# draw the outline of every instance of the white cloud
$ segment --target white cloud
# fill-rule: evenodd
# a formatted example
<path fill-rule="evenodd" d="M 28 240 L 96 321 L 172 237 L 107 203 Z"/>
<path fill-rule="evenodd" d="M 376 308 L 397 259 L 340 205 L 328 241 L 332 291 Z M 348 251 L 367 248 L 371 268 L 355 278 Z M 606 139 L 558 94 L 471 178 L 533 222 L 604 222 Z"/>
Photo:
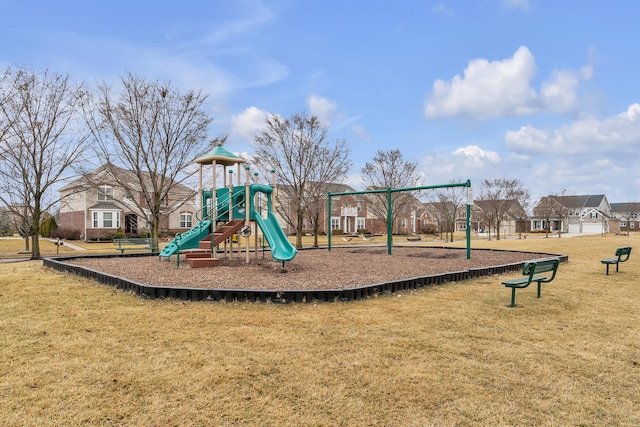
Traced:
<path fill-rule="evenodd" d="M 452 181 L 459 181 L 463 182 L 470 178 L 473 186 L 478 186 L 482 180 L 493 176 L 495 170 L 500 168 L 502 163 L 499 154 L 493 151 L 485 150 L 476 145 L 469 145 L 469 146 L 458 148 L 451 152 L 444 154 L 431 154 L 424 157 L 420 163 L 418 172 L 422 175 L 426 177 L 427 185 L 438 185 L 445 184 Z"/>
<path fill-rule="evenodd" d="M 248 34 L 252 33 L 269 23 L 274 19 L 274 15 L 269 9 L 264 6 L 263 1 L 238 1 L 236 4 L 240 13 L 238 18 L 226 21 L 214 23 L 213 28 L 205 34 L 199 39 L 184 45 L 184 47 L 192 47 L 196 45 L 214 45 L 232 42 L 240 40 Z"/>
<path fill-rule="evenodd" d="M 438 3 L 434 5 L 433 5 L 431 9 L 433 14 L 443 14 L 451 16 L 455 14 L 455 11 L 449 6 L 443 3 Z"/>
<path fill-rule="evenodd" d="M 500 61 L 489 62 L 485 59 L 477 59 L 470 61 L 462 77 L 456 74 L 450 82 L 437 79 L 434 84 L 432 92 L 425 109 L 426 118 L 433 118 L 445 116 L 458 115 L 486 118 L 517 114 L 526 114 L 532 111 L 532 103 L 535 99 L 535 91 L 530 87 L 529 83 L 536 71 L 535 59 L 526 47 L 520 47 L 511 58 Z"/>
<path fill-rule="evenodd" d="M 593 66 L 586 66 L 577 71 L 563 70 L 555 70 L 548 81 L 543 82 L 539 94 L 530 86 L 536 72 L 536 60 L 527 47 L 521 46 L 511 58 L 490 62 L 485 59 L 475 59 L 470 61 L 462 76 L 456 75 L 450 81 L 436 80 L 425 105 L 425 116 L 429 119 L 450 116 L 464 116 L 482 119 L 527 115 L 541 112 L 564 113 L 575 111 L 578 105 L 578 91 L 580 83 L 592 77 L 593 73 Z"/>
<path fill-rule="evenodd" d="M 557 128 L 541 129 L 531 126 L 524 126 L 517 130 L 507 132 L 505 136 L 506 147 L 511 151 L 508 160 L 509 165 L 502 165 L 505 169 L 516 170 L 528 183 L 529 187 L 534 194 L 542 189 L 546 194 L 566 190 L 570 194 L 606 194 L 610 201 L 627 201 L 634 190 L 631 180 L 620 180 L 617 176 L 630 177 L 637 177 L 640 169 L 637 163 L 637 154 L 640 150 L 640 104 L 632 104 L 623 112 L 613 116 L 602 118 L 586 115 Z"/>
<path fill-rule="evenodd" d="M 264 127 L 265 119 L 268 113 L 253 106 L 246 109 L 241 113 L 231 117 L 231 136 L 243 138 L 252 141 L 255 135 L 259 134 Z"/>
<path fill-rule="evenodd" d="M 371 136 L 367 133 L 363 126 L 359 125 L 360 124 L 356 124 L 352 126 L 352 129 L 360 140 L 369 141 L 371 140 Z"/>
<path fill-rule="evenodd" d="M 540 92 L 540 97 L 543 104 L 547 111 L 561 113 L 575 109 L 577 102 L 577 96 L 576 92 L 580 82 L 577 74 L 572 72 L 562 71 L 554 71 L 553 75 L 551 80 L 543 83 Z"/>
<path fill-rule="evenodd" d="M 557 129 L 545 130 L 529 126 L 524 126 L 515 131 L 508 131 L 505 136 L 506 147 L 518 153 L 530 153 L 545 154 L 554 153 L 558 155 L 593 154 L 597 153 L 614 155 L 616 154 L 637 152 L 640 148 L 640 103 L 629 106 L 627 110 L 618 115 L 600 120 L 592 116 L 584 116 Z"/>
<path fill-rule="evenodd" d="M 500 157 L 498 153 L 493 151 L 487 151 L 482 149 L 476 145 L 469 146 L 457 149 L 453 152 L 453 156 L 457 157 L 462 160 L 463 163 L 466 168 L 472 167 L 478 169 L 485 167 L 490 163 L 496 164 L 500 162 Z"/>
<path fill-rule="evenodd" d="M 524 11 L 528 11 L 530 6 L 529 1 L 530 0 L 503 0 L 502 2 L 504 6 L 508 9 L 518 9 Z"/>
<path fill-rule="evenodd" d="M 337 111 L 337 103 L 327 98 L 315 95 L 312 95 L 307 98 L 306 102 L 309 107 L 311 115 L 318 117 L 319 120 L 327 125 L 329 125 L 336 115 Z"/>

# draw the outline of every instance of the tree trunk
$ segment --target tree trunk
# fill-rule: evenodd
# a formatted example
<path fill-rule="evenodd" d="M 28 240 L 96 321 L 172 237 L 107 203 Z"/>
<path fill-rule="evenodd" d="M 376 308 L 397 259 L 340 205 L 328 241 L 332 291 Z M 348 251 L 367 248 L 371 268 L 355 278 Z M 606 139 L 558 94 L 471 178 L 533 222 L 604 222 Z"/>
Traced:
<path fill-rule="evenodd" d="M 150 232 L 150 236 L 152 239 L 152 252 L 159 252 L 159 218 L 155 216 Z"/>
<path fill-rule="evenodd" d="M 314 241 L 313 245 L 314 247 L 318 247 L 319 245 L 318 241 L 319 223 L 319 213 L 316 213 L 315 216 L 313 224 L 313 229 Z"/>
<path fill-rule="evenodd" d="M 31 231 L 30 233 L 32 237 L 32 244 L 31 259 L 36 260 L 41 259 L 41 256 L 39 242 L 39 228 L 40 216 L 41 216 L 39 208 L 40 204 L 40 200 L 35 200 L 35 205 L 36 207 L 33 211 L 32 216 Z"/>
<path fill-rule="evenodd" d="M 302 212 L 297 213 L 296 234 L 296 246 L 297 250 L 302 248 L 302 244 L 303 214 Z"/>

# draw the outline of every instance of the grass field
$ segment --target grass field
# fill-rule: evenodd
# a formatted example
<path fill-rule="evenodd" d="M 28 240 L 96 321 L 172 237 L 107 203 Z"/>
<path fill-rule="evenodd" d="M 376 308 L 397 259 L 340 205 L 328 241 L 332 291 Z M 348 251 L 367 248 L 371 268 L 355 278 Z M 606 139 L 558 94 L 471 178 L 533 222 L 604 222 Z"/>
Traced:
<path fill-rule="evenodd" d="M 640 426 L 640 235 L 618 236 L 609 235 L 542 239 L 473 240 L 473 247 L 540 251 L 570 255 L 553 282 L 542 289 L 542 299 L 535 298 L 535 286 L 518 291 L 515 308 L 509 308 L 510 291 L 499 283 L 510 276 L 494 276 L 350 303 L 301 304 L 197 303 L 168 300 L 145 300 L 109 287 L 45 269 L 39 261 L 0 263 L 0 425 L 7 426 L 168 426 Z M 629 260 L 607 277 L 599 259 L 613 256 L 616 246 L 636 247 Z"/>

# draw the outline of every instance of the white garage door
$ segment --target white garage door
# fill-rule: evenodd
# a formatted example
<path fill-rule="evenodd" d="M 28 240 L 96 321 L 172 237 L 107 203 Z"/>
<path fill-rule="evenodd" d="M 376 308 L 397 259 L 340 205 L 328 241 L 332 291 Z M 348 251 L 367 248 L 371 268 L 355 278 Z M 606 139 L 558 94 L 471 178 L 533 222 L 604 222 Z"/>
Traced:
<path fill-rule="evenodd" d="M 601 234 L 603 231 L 603 224 L 601 223 L 584 223 L 582 233 L 585 234 Z"/>

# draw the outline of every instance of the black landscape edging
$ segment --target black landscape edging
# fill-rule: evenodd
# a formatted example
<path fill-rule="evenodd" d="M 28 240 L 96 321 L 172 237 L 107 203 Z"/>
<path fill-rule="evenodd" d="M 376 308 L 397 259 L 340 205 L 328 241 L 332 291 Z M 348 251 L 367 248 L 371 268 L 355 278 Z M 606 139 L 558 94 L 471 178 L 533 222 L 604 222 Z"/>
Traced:
<path fill-rule="evenodd" d="M 238 302 L 307 303 L 319 302 L 356 301 L 373 297 L 453 282 L 522 270 L 525 261 L 510 264 L 482 267 L 398 280 L 343 289 L 298 290 L 270 290 L 199 288 L 155 286 L 144 284 L 84 267 L 63 262 L 79 258 L 120 258 L 157 256 L 157 253 L 132 253 L 130 254 L 65 256 L 44 258 L 43 265 L 54 270 L 74 274 L 136 295 L 141 298 L 158 299 L 172 298 L 185 301 Z M 567 261 L 569 256 L 531 252 L 537 255 L 560 257 L 561 262 Z M 441 249 L 461 249 L 449 247 L 435 247 Z M 473 249 L 474 251 L 495 249 Z M 411 246 L 425 248 L 426 246 Z M 520 251 L 511 252 L 530 253 Z"/>

